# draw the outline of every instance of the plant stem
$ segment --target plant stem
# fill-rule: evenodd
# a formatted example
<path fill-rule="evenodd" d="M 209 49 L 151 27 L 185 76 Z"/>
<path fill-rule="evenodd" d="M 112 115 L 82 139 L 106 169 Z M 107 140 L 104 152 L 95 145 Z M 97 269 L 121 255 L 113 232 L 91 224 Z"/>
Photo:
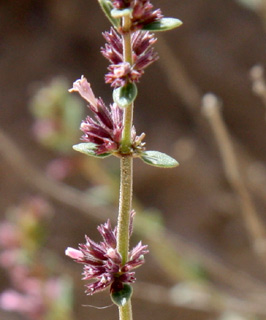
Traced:
<path fill-rule="evenodd" d="M 121 144 L 121 151 L 126 154 L 121 158 L 120 167 L 121 167 L 120 194 L 119 205 L 118 228 L 118 233 L 117 237 L 118 245 L 118 250 L 122 257 L 122 262 L 125 263 L 128 257 L 129 239 L 129 226 L 132 198 L 133 165 L 132 156 L 129 154 L 131 149 L 131 133 L 133 118 L 133 104 L 126 107 L 124 114 L 123 124 L 124 126 Z M 130 29 L 131 23 L 130 16 L 128 15 L 123 18 L 123 52 L 124 62 L 132 63 L 132 55 L 131 34 Z"/>
<path fill-rule="evenodd" d="M 125 306 L 121 307 L 119 307 L 119 317 L 120 319 L 118 320 L 132 320 L 132 314 L 131 301 L 129 300 Z"/>
<path fill-rule="evenodd" d="M 133 121 L 133 107 L 134 109 L 133 102 L 132 104 L 126 107 L 124 111 L 124 116 L 123 123 L 124 127 L 122 137 L 121 145 L 121 149 L 122 153 L 130 153 L 131 149 L 131 132 Z M 131 34 L 130 30 L 131 22 L 129 14 L 128 16 L 123 17 L 123 58 L 124 62 L 128 62 L 131 66 L 133 62 L 132 56 L 132 53 Z"/>
<path fill-rule="evenodd" d="M 123 126 L 124 126 L 121 144 L 121 152 L 125 154 L 121 157 L 120 166 L 120 188 L 119 209 L 119 213 L 117 227 L 117 248 L 122 257 L 122 263 L 125 264 L 128 258 L 129 244 L 129 231 L 130 215 L 132 204 L 133 169 L 133 159 L 130 153 L 131 149 L 131 133 L 133 118 L 133 103 L 132 105 L 127 106 L 124 112 Z M 132 55 L 131 34 L 130 29 L 131 23 L 130 16 L 125 16 L 123 19 L 123 52 L 124 62 L 129 62 L 132 66 Z M 130 298 L 126 305 L 119 307 L 119 320 L 133 320 Z"/>
<path fill-rule="evenodd" d="M 126 154 L 130 153 L 131 149 L 131 133 L 133 114 L 133 104 L 127 106 L 124 112 L 124 116 L 123 123 L 124 127 L 122 136 L 121 147 L 121 152 L 125 154 Z"/>
<path fill-rule="evenodd" d="M 118 245 L 118 250 L 122 257 L 122 264 L 126 263 L 128 257 L 129 239 L 129 225 L 131 208 L 132 200 L 132 185 L 133 163 L 133 157 L 125 156 L 121 158 L 120 166 L 121 164 L 121 168 L 120 197 L 119 205 L 118 228 L 118 232 L 117 237 Z"/>

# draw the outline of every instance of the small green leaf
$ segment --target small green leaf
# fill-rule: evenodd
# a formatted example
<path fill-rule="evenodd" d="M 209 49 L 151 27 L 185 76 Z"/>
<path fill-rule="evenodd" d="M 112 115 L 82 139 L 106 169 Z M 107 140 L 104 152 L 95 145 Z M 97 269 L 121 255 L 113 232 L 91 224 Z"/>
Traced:
<path fill-rule="evenodd" d="M 121 18 L 125 17 L 123 16 L 127 16 L 130 15 L 131 16 L 133 9 L 131 8 L 126 8 L 121 10 L 117 9 L 113 9 L 111 12 L 111 16 L 116 19 Z"/>
<path fill-rule="evenodd" d="M 113 91 L 113 100 L 120 106 L 118 107 L 124 108 L 131 104 L 135 99 L 137 95 L 137 86 L 133 83 L 129 83 L 122 87 L 118 88 Z"/>
<path fill-rule="evenodd" d="M 133 290 L 131 286 L 127 284 L 124 284 L 123 288 L 121 290 L 112 292 L 111 294 L 111 298 L 113 302 L 114 303 L 118 306 L 123 307 L 128 301 L 131 297 L 132 296 Z"/>
<path fill-rule="evenodd" d="M 143 30 L 151 31 L 154 32 L 165 31 L 173 29 L 178 27 L 182 25 L 184 23 L 180 20 L 175 18 L 162 18 L 161 20 L 153 22 L 144 26 L 142 29 Z"/>
<path fill-rule="evenodd" d="M 112 16 L 111 12 L 114 8 L 110 0 L 98 0 L 99 3 L 102 9 L 106 16 L 114 27 L 117 28 L 121 27 L 120 26 L 120 19 L 116 19 L 118 18 Z"/>
<path fill-rule="evenodd" d="M 86 155 L 95 157 L 100 158 L 105 158 L 111 155 L 111 153 L 107 153 L 101 154 L 98 155 L 95 151 L 97 147 L 97 145 L 93 143 L 81 143 L 76 145 L 75 146 L 74 144 L 73 149 Z"/>
<path fill-rule="evenodd" d="M 156 151 L 146 151 L 142 153 L 140 157 L 146 163 L 153 166 L 166 168 L 170 168 L 178 166 L 179 164 L 176 160 L 164 153 L 163 153 Z"/>

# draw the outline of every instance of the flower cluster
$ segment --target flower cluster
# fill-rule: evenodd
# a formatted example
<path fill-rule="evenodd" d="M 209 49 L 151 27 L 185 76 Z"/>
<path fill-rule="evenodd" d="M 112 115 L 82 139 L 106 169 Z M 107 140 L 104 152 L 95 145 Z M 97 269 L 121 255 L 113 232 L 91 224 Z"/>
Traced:
<path fill-rule="evenodd" d="M 132 66 L 127 62 L 123 62 L 123 45 L 121 36 L 112 28 L 110 32 L 105 32 L 103 35 L 107 43 L 101 51 L 104 57 L 108 59 L 112 64 L 108 67 L 109 73 L 105 76 L 106 83 L 111 83 L 111 87 L 119 87 L 123 86 L 128 82 L 138 82 L 140 78 L 144 72 L 143 70 L 151 64 L 158 59 L 158 55 L 154 51 L 152 47 L 156 40 L 151 33 L 147 32 L 139 31 L 132 33 L 131 39 L 132 43 L 132 54 L 133 62 Z"/>
<path fill-rule="evenodd" d="M 129 252 L 129 258 L 127 262 L 123 264 L 121 256 L 117 249 L 117 236 L 116 227 L 113 231 L 109 220 L 104 224 L 99 226 L 98 230 L 104 240 L 100 243 L 96 243 L 86 236 L 86 244 L 79 244 L 79 250 L 72 248 L 66 248 L 66 255 L 74 259 L 75 261 L 84 265 L 83 274 L 84 275 L 83 280 L 90 280 L 95 279 L 96 281 L 86 285 L 87 288 L 86 293 L 90 295 L 103 290 L 110 286 L 110 292 L 120 291 L 125 283 L 131 283 L 135 282 L 135 272 L 131 271 L 144 263 L 143 255 L 148 253 L 147 246 L 139 242 L 138 245 Z M 131 219 L 131 227 L 132 225 L 132 217 Z"/>
<path fill-rule="evenodd" d="M 114 7 L 117 9 L 121 9 L 130 8 L 132 9 L 132 24 L 131 29 L 132 31 L 136 30 L 141 29 L 146 25 L 159 20 L 163 17 L 160 9 L 154 10 L 153 6 L 149 0 L 113 0 L 112 2 Z"/>
<path fill-rule="evenodd" d="M 123 109 L 119 108 L 116 103 L 110 105 L 110 109 L 108 109 L 101 98 L 96 98 L 86 78 L 82 75 L 81 79 L 76 80 L 73 84 L 73 88 L 68 91 L 73 92 L 78 92 L 89 104 L 88 106 L 93 113 L 96 120 L 89 116 L 82 122 L 80 128 L 84 133 L 81 139 L 85 142 L 94 143 L 96 148 L 94 152 L 98 155 L 109 153 L 119 152 L 121 137 L 122 139 L 123 121 Z M 144 133 L 137 137 L 134 125 L 131 130 L 132 146 L 132 152 L 138 153 L 140 151 L 144 150 L 145 143 L 142 141 L 146 135 Z"/>
<path fill-rule="evenodd" d="M 106 106 L 101 98 L 96 99 L 89 83 L 87 82 L 86 78 L 82 76 L 82 78 L 73 83 L 73 88 L 68 91 L 72 92 L 75 91 L 79 93 L 89 104 L 88 106 L 94 114 L 96 121 L 89 116 L 82 122 L 80 127 L 84 134 L 82 137 L 82 141 L 95 143 L 97 147 L 96 152 L 98 154 L 103 154 L 109 152 L 115 151 L 119 149 L 119 145 L 121 138 L 123 126 L 122 124 L 123 118 L 123 110 L 118 107 L 115 103 L 110 106 L 110 111 Z"/>

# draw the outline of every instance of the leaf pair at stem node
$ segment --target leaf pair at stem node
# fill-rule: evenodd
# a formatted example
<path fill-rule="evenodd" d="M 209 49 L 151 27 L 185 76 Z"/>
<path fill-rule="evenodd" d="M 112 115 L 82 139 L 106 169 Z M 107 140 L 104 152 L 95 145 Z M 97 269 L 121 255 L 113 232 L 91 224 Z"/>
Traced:
<path fill-rule="evenodd" d="M 157 151 L 143 151 L 141 152 L 132 154 L 131 156 L 134 157 L 138 157 L 142 160 L 147 164 L 158 167 L 166 168 L 170 168 L 178 166 L 179 164 L 177 161 L 168 155 L 164 153 Z M 110 153 L 98 154 L 96 153 L 97 147 L 97 145 L 92 143 L 81 143 L 79 144 L 75 145 L 74 144 L 73 149 L 86 155 L 95 157 L 100 158 L 105 158 L 112 155 L 112 154 L 116 156 L 121 157 L 124 155 L 118 152 Z"/>

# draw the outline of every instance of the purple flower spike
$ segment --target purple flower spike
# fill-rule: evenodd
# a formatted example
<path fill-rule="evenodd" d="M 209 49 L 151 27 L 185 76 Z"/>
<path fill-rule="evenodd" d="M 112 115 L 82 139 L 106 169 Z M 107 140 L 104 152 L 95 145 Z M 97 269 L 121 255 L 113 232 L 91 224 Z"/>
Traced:
<path fill-rule="evenodd" d="M 110 32 L 105 32 L 103 35 L 107 43 L 104 48 L 101 49 L 103 56 L 109 60 L 112 64 L 108 67 L 109 73 L 105 76 L 106 83 L 111 83 L 111 87 L 119 87 L 123 86 L 128 82 L 138 82 L 140 78 L 143 74 L 145 68 L 158 59 L 158 55 L 153 50 L 152 46 L 156 41 L 152 34 L 148 32 L 139 31 L 132 33 L 132 41 L 133 63 L 132 67 L 129 63 L 123 62 L 123 50 L 122 39 L 120 35 L 112 28 L 111 28 Z"/>
<path fill-rule="evenodd" d="M 90 295 L 103 290 L 110 286 L 111 286 L 110 291 L 116 290 L 123 287 L 123 284 L 136 282 L 135 273 L 133 270 L 144 263 L 144 254 L 148 253 L 147 246 L 142 244 L 141 242 L 129 252 L 129 260 L 123 265 L 121 256 L 117 250 L 117 231 L 112 229 L 109 219 L 106 223 L 99 226 L 98 230 L 102 237 L 103 241 L 99 243 L 96 243 L 86 236 L 86 244 L 79 244 L 79 250 L 71 248 L 67 248 L 66 255 L 75 260 L 75 261 L 84 265 L 83 270 L 83 280 L 95 280 L 95 281 L 86 285 L 87 288 L 86 293 Z M 134 214 L 132 210 L 131 217 L 130 227 L 132 230 L 132 222 Z"/>
<path fill-rule="evenodd" d="M 83 75 L 80 79 L 74 82 L 73 87 L 69 92 L 77 92 L 89 103 L 88 107 L 94 114 L 95 119 L 89 116 L 83 121 L 82 121 L 80 129 L 84 134 L 81 139 L 85 142 L 90 142 L 96 144 L 96 150 L 95 150 L 97 154 L 110 153 L 118 150 L 120 145 L 120 141 L 122 136 L 123 124 L 123 110 L 119 108 L 116 104 L 111 105 L 109 110 L 105 105 L 101 98 L 96 98 L 86 78 Z"/>

